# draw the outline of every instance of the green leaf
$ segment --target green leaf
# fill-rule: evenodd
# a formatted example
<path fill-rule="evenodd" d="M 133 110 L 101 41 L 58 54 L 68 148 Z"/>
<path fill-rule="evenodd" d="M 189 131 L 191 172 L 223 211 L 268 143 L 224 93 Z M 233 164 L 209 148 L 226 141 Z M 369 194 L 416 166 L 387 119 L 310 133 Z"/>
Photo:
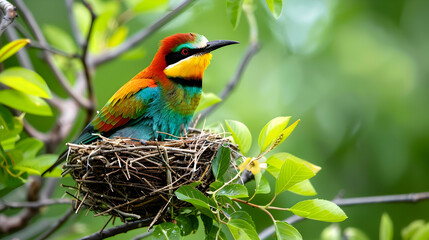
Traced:
<path fill-rule="evenodd" d="M 219 228 L 218 226 L 213 226 L 208 234 L 206 235 L 205 240 L 227 240 L 227 238 L 224 232 L 222 231 L 218 232 Z"/>
<path fill-rule="evenodd" d="M 178 199 L 191 203 L 191 204 L 204 214 L 210 216 L 212 218 L 213 214 L 210 209 L 210 206 L 215 206 L 215 205 L 212 200 L 208 198 L 202 193 L 196 189 L 193 188 L 189 186 L 186 185 L 181 187 L 175 191 L 175 195 L 176 195 Z"/>
<path fill-rule="evenodd" d="M 323 221 L 328 222 L 339 222 L 344 221 L 347 217 L 345 213 L 334 203 L 326 200 L 318 199 L 313 199 L 311 200 L 307 200 L 299 202 L 289 209 L 294 213 L 294 214 L 303 217 L 315 220 Z"/>
<path fill-rule="evenodd" d="M 212 169 L 216 179 L 220 179 L 224 174 L 226 172 L 230 165 L 230 158 L 231 160 L 230 154 L 231 150 L 229 148 L 221 146 L 218 151 L 213 161 L 212 165 Z"/>
<path fill-rule="evenodd" d="M 411 240 L 425 240 L 429 239 L 429 223 L 426 223 L 423 227 L 419 228 L 412 237 Z"/>
<path fill-rule="evenodd" d="M 191 234 L 193 234 L 197 232 L 199 226 L 199 222 L 197 217 L 195 215 L 183 216 L 185 215 L 180 215 L 175 219 L 180 230 L 181 235 L 184 236 Z"/>
<path fill-rule="evenodd" d="M 379 238 L 381 240 L 392 240 L 393 238 L 393 225 L 392 221 L 387 213 L 383 213 L 383 214 L 381 218 L 380 228 L 379 235 L 380 233 Z"/>
<path fill-rule="evenodd" d="M 32 96 L 12 89 L 0 90 L 0 103 L 16 109 L 25 112 L 37 115 L 47 116 L 51 116 L 52 112 L 48 104 L 42 99 L 36 96 Z"/>
<path fill-rule="evenodd" d="M 341 240 L 343 239 L 341 235 L 341 230 L 338 224 L 332 224 L 330 225 L 324 229 L 323 230 L 321 234 L 321 240 Z"/>
<path fill-rule="evenodd" d="M 45 98 L 51 98 L 52 96 L 50 91 L 46 83 L 42 77 L 36 73 L 30 70 L 20 67 L 13 67 L 7 69 L 0 74 L 0 82 L 12 88 L 24 93 Z"/>
<path fill-rule="evenodd" d="M 310 180 L 307 179 L 294 185 L 287 190 L 289 191 L 299 195 L 306 196 L 313 196 L 317 194 L 317 193 L 310 181 Z"/>
<path fill-rule="evenodd" d="M 275 18 L 279 18 L 281 14 L 282 10 L 282 6 L 283 0 L 266 0 L 266 2 L 270 10 Z"/>
<path fill-rule="evenodd" d="M 28 39 L 17 39 L 19 40 L 15 40 L 7 44 L 3 47 L 0 50 L 0 62 L 3 62 L 29 43 L 30 43 L 30 40 Z"/>
<path fill-rule="evenodd" d="M 197 112 L 205 109 L 222 101 L 223 100 L 213 93 L 208 93 L 202 92 L 201 97 L 199 104 L 196 109 L 195 112 Z"/>
<path fill-rule="evenodd" d="M 6 108 L 2 105 L 0 105 L 0 142 L 14 127 L 14 119 L 12 113 Z"/>
<path fill-rule="evenodd" d="M 277 179 L 281 168 L 286 160 L 290 159 L 303 163 L 308 167 L 316 174 L 320 171 L 321 167 L 320 167 L 293 155 L 288 153 L 280 152 L 282 153 L 277 153 L 271 156 L 267 159 L 267 163 L 268 167 L 267 166 L 267 171 Z"/>
<path fill-rule="evenodd" d="M 258 173 L 254 175 L 255 179 L 256 186 L 255 187 L 255 193 L 258 194 L 266 194 L 270 193 L 271 189 L 268 181 L 263 175 L 261 172 L 258 172 Z"/>
<path fill-rule="evenodd" d="M 244 186 L 240 184 L 230 184 L 228 185 L 227 185 L 218 192 L 217 195 L 222 195 L 227 196 L 231 198 L 243 198 L 248 197 L 248 192 L 245 186 Z"/>
<path fill-rule="evenodd" d="M 166 222 L 156 226 L 154 231 L 153 234 L 153 238 L 151 239 L 158 240 L 173 240 L 182 239 L 181 235 L 180 234 L 180 230 L 178 226 L 176 224 L 168 222 Z"/>
<path fill-rule="evenodd" d="M 360 230 L 356 228 L 350 227 L 349 227 L 344 230 L 344 235 L 347 240 L 369 240 L 365 233 Z"/>
<path fill-rule="evenodd" d="M 401 230 L 401 235 L 403 240 L 410 240 L 417 231 L 425 225 L 425 221 L 420 219 L 412 222 L 406 227 Z"/>
<path fill-rule="evenodd" d="M 251 216 L 247 212 L 243 211 L 236 211 L 230 215 L 230 219 L 240 219 L 244 220 L 249 223 L 256 229 L 256 226 Z"/>
<path fill-rule="evenodd" d="M 203 214 L 201 214 L 200 217 L 203 223 L 205 231 L 205 233 L 207 236 L 210 232 L 213 226 L 213 219 Z"/>
<path fill-rule="evenodd" d="M 226 126 L 229 132 L 231 132 L 234 142 L 234 143 L 238 144 L 240 151 L 244 154 L 242 155 L 246 155 L 249 150 L 251 146 L 252 141 L 252 137 L 250 132 L 246 125 L 238 121 L 232 120 L 225 120 Z"/>
<path fill-rule="evenodd" d="M 228 227 L 230 231 L 234 238 L 235 239 L 249 239 L 251 240 L 260 239 L 257 233 L 255 228 L 249 223 L 246 221 L 242 219 L 230 219 L 230 220 L 227 224 Z"/>
<path fill-rule="evenodd" d="M 286 127 L 290 119 L 290 116 L 286 117 L 277 117 L 268 122 L 261 131 L 258 139 L 258 143 L 262 152 L 263 152 L 270 146 L 274 144 L 277 138 L 279 138 L 282 132 Z"/>
<path fill-rule="evenodd" d="M 233 27 L 235 30 L 238 25 L 241 14 L 242 0 L 228 0 L 226 1 L 227 9 L 227 14 L 230 21 Z"/>
<path fill-rule="evenodd" d="M 7 150 L 15 147 L 15 142 L 19 140 L 20 138 L 20 133 L 21 133 L 23 129 L 23 125 L 22 118 L 20 117 L 13 117 L 13 128 L 8 130 L 5 134 L 1 134 L 0 137 L 1 144 L 4 149 Z M 10 146 L 11 148 L 8 147 Z"/>
<path fill-rule="evenodd" d="M 57 49 L 60 49 L 68 53 L 74 53 L 78 50 L 77 49 L 76 45 L 71 35 L 69 34 L 63 29 L 54 25 L 44 25 L 42 29 L 45 34 L 47 40 L 50 45 Z M 82 17 L 79 15 L 75 15 L 79 18 Z"/>
<path fill-rule="evenodd" d="M 285 222 L 276 221 L 274 224 L 276 233 L 276 239 L 279 240 L 301 240 L 302 238 L 301 234 L 292 226 Z"/>
<path fill-rule="evenodd" d="M 21 150 L 23 153 L 23 158 L 26 159 L 33 159 L 35 158 L 37 153 L 40 151 L 43 146 L 43 142 L 37 139 L 33 138 L 26 138 L 16 144 L 16 148 L 17 150 Z"/>
<path fill-rule="evenodd" d="M 275 191 L 276 195 L 282 192 L 287 190 L 294 185 L 305 180 L 315 176 L 314 172 L 307 166 L 305 164 L 295 160 L 287 159 L 280 170 L 278 178 L 276 182 Z"/>

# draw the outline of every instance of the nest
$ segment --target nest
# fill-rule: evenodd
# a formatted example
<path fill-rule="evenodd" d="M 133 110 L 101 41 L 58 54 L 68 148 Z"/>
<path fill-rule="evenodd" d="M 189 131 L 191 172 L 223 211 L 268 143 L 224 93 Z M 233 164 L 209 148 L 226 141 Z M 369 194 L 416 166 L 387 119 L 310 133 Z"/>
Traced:
<path fill-rule="evenodd" d="M 156 220 L 167 220 L 171 214 L 165 214 L 167 208 L 175 212 L 188 205 L 174 197 L 174 191 L 181 186 L 196 182 L 200 183 L 196 188 L 204 193 L 209 189 L 209 185 L 215 180 L 211 168 L 212 161 L 221 146 L 228 147 L 236 151 L 236 147 L 227 139 L 217 134 L 208 133 L 201 131 L 193 131 L 185 138 L 163 142 L 153 141 L 148 141 L 143 144 L 136 140 L 120 138 L 112 139 L 101 137 L 101 140 L 89 145 L 68 144 L 69 148 L 68 156 L 63 175 L 70 173 L 78 186 L 70 188 L 77 190 L 72 195 L 77 200 L 75 206 L 78 212 L 83 205 L 95 212 L 95 216 L 104 215 L 110 215 L 120 217 L 122 221 L 144 218 L 152 218 Z"/>

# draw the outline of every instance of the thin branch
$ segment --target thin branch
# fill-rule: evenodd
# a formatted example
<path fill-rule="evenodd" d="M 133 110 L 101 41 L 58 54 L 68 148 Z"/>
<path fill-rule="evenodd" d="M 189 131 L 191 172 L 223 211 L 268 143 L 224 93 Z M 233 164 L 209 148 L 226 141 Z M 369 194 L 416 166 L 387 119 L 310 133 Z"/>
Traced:
<path fill-rule="evenodd" d="M 17 15 L 15 6 L 14 6 L 7 1 L 5 0 L 0 0 L 0 8 L 2 12 L 2 17 L 0 25 L 0 37 L 6 29 L 14 20 L 18 15 Z"/>
<path fill-rule="evenodd" d="M 45 49 L 42 50 L 46 62 L 51 69 L 61 85 L 72 98 L 80 105 L 86 109 L 92 108 L 91 102 L 76 93 L 69 84 L 67 79 L 63 72 L 55 65 L 52 53 Z M 30 29 L 41 46 L 47 48 L 48 44 L 44 36 L 33 15 L 26 5 L 22 0 L 15 0 L 15 3 L 24 18 Z"/>
<path fill-rule="evenodd" d="M 67 11 L 68 16 L 72 31 L 74 37 L 76 42 L 79 46 L 83 45 L 84 40 L 82 35 L 78 28 L 77 23 L 73 10 L 74 4 L 74 0 L 65 0 Z"/>
<path fill-rule="evenodd" d="M 55 224 L 50 227 L 44 234 L 37 239 L 38 240 L 44 240 L 48 238 L 50 236 L 57 230 L 72 216 L 74 212 L 73 207 L 70 207 L 68 211 L 59 219 L 55 223 Z"/>
<path fill-rule="evenodd" d="M 101 232 L 97 232 L 88 236 L 82 238 L 79 240 L 96 240 L 103 239 L 109 237 L 114 236 L 118 234 L 125 233 L 131 230 L 143 227 L 148 226 L 153 219 L 154 218 L 145 218 L 147 219 L 142 219 L 130 222 L 125 223 L 121 225 L 106 229 Z"/>
<path fill-rule="evenodd" d="M 363 197 L 338 199 L 334 199 L 332 202 L 336 203 L 339 206 L 344 206 L 363 205 L 368 204 L 391 203 L 415 203 L 424 200 L 429 199 L 429 192 L 423 192 L 419 193 L 414 193 L 393 195 L 377 196 Z M 270 226 L 262 231 L 259 235 L 260 239 L 264 239 L 268 238 L 274 234 L 275 230 L 274 226 Z M 307 219 L 305 218 L 294 215 L 284 220 L 284 221 L 290 223 L 288 224 L 293 224 L 300 221 Z"/>
<path fill-rule="evenodd" d="M 91 108 L 87 109 L 87 114 L 85 124 L 89 123 L 95 111 L 95 98 L 93 86 L 91 73 L 93 69 L 93 66 L 91 66 L 89 61 L 88 60 L 88 56 L 89 44 L 91 37 L 95 21 L 97 16 L 93 10 L 92 6 L 88 4 L 85 0 L 82 0 L 82 2 L 89 12 L 90 12 L 91 16 L 91 20 L 89 29 L 85 40 L 82 45 L 82 53 L 81 60 L 84 70 L 85 78 L 89 97 L 89 101 L 93 104 L 91 104 Z"/>
<path fill-rule="evenodd" d="M 51 205 L 64 204 L 71 204 L 72 201 L 69 199 L 46 199 L 48 200 L 44 200 L 35 202 L 16 202 L 4 203 L 0 203 L 0 211 L 3 211 L 4 209 L 13 208 L 38 208 Z"/>
<path fill-rule="evenodd" d="M 80 56 L 76 54 L 71 54 L 54 48 L 47 46 L 41 45 L 41 44 L 34 41 L 31 41 L 29 44 L 29 46 L 35 48 L 51 52 L 51 53 L 63 56 L 67 58 L 80 58 Z"/>
<path fill-rule="evenodd" d="M 118 57 L 119 56 L 147 38 L 154 32 L 162 27 L 166 24 L 173 19 L 195 0 L 185 0 L 170 12 L 158 20 L 147 28 L 140 31 L 136 33 L 124 42 L 117 47 L 111 50 L 108 50 L 103 53 L 98 55 L 99 56 L 94 56 L 93 61 L 93 65 L 97 66 Z"/>

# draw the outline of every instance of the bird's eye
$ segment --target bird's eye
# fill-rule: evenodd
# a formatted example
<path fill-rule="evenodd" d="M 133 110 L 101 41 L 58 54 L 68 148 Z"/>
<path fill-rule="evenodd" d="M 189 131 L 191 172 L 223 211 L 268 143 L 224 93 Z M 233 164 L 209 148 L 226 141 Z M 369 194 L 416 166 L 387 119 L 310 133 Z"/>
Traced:
<path fill-rule="evenodd" d="M 188 48 L 184 48 L 181 50 L 181 54 L 185 56 L 187 56 L 189 53 L 189 49 Z"/>

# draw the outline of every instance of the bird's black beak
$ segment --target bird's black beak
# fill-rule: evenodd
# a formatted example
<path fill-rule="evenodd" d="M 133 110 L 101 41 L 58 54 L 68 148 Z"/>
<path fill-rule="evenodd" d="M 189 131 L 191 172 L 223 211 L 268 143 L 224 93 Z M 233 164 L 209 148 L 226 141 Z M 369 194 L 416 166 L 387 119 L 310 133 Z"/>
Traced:
<path fill-rule="evenodd" d="M 208 42 L 206 47 L 203 50 L 203 52 L 208 53 L 219 48 L 229 45 L 235 44 L 239 44 L 240 43 L 236 41 L 224 40 L 217 40 L 213 41 L 210 41 Z"/>

